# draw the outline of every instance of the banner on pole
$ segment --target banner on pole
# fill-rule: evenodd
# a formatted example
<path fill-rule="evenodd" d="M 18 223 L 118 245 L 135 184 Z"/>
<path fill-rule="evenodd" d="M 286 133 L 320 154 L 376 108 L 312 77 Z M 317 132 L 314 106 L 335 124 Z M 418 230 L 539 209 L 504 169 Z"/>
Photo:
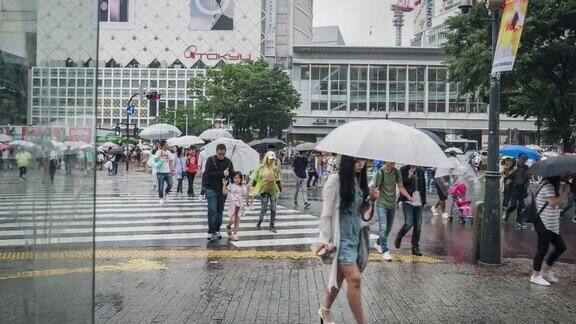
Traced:
<path fill-rule="evenodd" d="M 492 69 L 492 75 L 498 72 L 511 71 L 513 68 L 515 59 L 519 46 L 526 15 L 528 3 L 528 0 L 507 0 L 503 9 L 497 44 L 494 57 Z"/>
<path fill-rule="evenodd" d="M 265 0 L 265 28 L 264 51 L 264 56 L 269 57 L 276 57 L 276 0 Z"/>

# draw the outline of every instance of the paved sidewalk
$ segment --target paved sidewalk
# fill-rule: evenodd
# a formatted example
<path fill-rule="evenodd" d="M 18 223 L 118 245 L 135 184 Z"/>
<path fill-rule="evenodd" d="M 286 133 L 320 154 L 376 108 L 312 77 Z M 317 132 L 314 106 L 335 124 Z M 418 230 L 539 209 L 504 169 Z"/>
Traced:
<path fill-rule="evenodd" d="M 307 252 L 285 251 L 236 251 L 176 250 L 104 250 L 97 253 L 95 310 L 97 323 L 318 323 L 317 313 L 320 301 L 324 297 L 327 268 Z M 503 267 L 485 268 L 467 264 L 453 264 L 437 257 L 413 258 L 407 255 L 394 254 L 395 262 L 383 263 L 375 254 L 362 278 L 364 305 L 369 323 L 430 323 L 497 322 L 515 323 L 526 322 L 573 322 L 576 317 L 576 265 L 559 264 L 557 271 L 562 283 L 549 287 L 538 287 L 528 282 L 532 261 L 525 259 L 506 259 Z M 42 303 L 27 306 L 42 309 L 41 323 L 87 322 L 91 310 L 90 283 L 90 252 L 37 255 L 36 270 L 33 274 L 25 268 L 27 255 L 10 256 L 0 274 L 0 290 L 4 293 L 0 304 L 0 322 L 28 323 L 31 319 L 26 316 L 27 309 L 14 306 L 23 304 L 18 302 L 41 287 L 44 293 L 35 297 Z M 333 308 L 335 323 L 354 323 L 343 291 Z"/>
<path fill-rule="evenodd" d="M 110 272 L 97 274 L 97 323 L 157 323 L 318 323 L 317 310 L 324 293 L 327 268 L 315 260 L 263 260 L 222 259 L 218 260 L 165 260 L 166 269 L 142 272 Z M 528 260 L 508 260 L 506 266 L 490 269 L 467 265 L 413 263 L 395 262 L 391 263 L 371 262 L 363 278 L 364 305 L 370 323 L 394 322 L 413 323 L 468 322 L 573 322 L 576 315 L 575 281 L 576 273 L 574 266 L 562 265 L 559 273 L 563 279 L 561 284 L 546 288 L 531 285 L 528 280 L 530 266 Z M 354 323 L 343 292 L 333 310 L 335 323 Z M 116 296 L 122 296 L 120 303 Z"/>

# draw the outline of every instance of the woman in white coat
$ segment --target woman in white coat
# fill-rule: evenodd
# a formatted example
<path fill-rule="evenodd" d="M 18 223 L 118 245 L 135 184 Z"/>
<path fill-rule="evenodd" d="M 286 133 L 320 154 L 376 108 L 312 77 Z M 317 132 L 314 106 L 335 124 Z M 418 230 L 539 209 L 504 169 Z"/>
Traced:
<path fill-rule="evenodd" d="M 317 255 L 321 257 L 325 262 L 330 262 L 331 268 L 327 294 L 318 313 L 322 322 L 333 323 L 330 311 L 344 280 L 347 282 L 347 300 L 357 322 L 362 324 L 366 322 L 363 311 L 361 297 L 361 274 L 367 262 L 369 248 L 368 231 L 362 221 L 362 215 L 371 215 L 373 203 L 379 195 L 378 189 L 369 190 L 366 172 L 366 160 L 347 156 L 342 156 L 338 173 L 334 173 L 329 176 L 323 190 L 323 206 L 319 226 L 319 241 L 314 247 Z"/>

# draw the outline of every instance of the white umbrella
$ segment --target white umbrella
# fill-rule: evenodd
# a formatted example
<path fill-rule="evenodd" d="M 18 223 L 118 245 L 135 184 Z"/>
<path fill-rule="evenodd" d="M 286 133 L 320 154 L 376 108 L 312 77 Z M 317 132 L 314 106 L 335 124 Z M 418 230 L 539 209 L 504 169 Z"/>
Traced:
<path fill-rule="evenodd" d="M 311 151 L 315 150 L 316 143 L 306 142 L 296 146 L 294 149 L 296 151 Z"/>
<path fill-rule="evenodd" d="M 30 148 L 35 146 L 35 144 L 29 141 L 21 140 L 14 140 L 8 143 L 11 146 L 22 146 Z"/>
<path fill-rule="evenodd" d="M 65 141 L 63 144 L 68 147 L 70 147 L 73 149 L 78 149 L 85 145 L 87 145 L 87 143 L 80 141 Z"/>
<path fill-rule="evenodd" d="M 316 150 L 375 160 L 381 160 L 421 166 L 445 166 L 447 158 L 438 145 L 426 134 L 412 127 L 387 120 L 368 120 L 349 122 L 335 129 L 316 145 Z"/>
<path fill-rule="evenodd" d="M 156 124 L 147 127 L 142 130 L 140 134 L 141 138 L 149 140 L 165 140 L 170 138 L 177 137 L 181 135 L 181 131 L 176 127 L 172 125 L 166 124 Z"/>
<path fill-rule="evenodd" d="M 62 151 L 62 152 L 66 150 L 66 145 L 62 143 L 57 141 L 51 140 L 53 147 L 55 151 Z"/>
<path fill-rule="evenodd" d="M 4 134 L 0 134 L 0 142 L 9 142 L 13 140 L 12 137 L 9 136 Z"/>
<path fill-rule="evenodd" d="M 239 171 L 244 174 L 248 174 L 260 166 L 260 158 L 259 153 L 244 142 L 239 140 L 224 138 L 220 138 L 205 146 L 204 150 L 207 157 L 214 156 L 216 153 L 216 148 L 218 144 L 224 144 L 226 147 L 226 155 L 232 162 L 235 171 Z"/>
<path fill-rule="evenodd" d="M 193 145 L 197 145 L 204 144 L 204 139 L 203 141 L 200 137 L 189 135 L 185 136 L 175 138 L 171 138 L 167 140 L 168 145 L 173 146 L 185 147 L 187 148 Z"/>
<path fill-rule="evenodd" d="M 210 129 L 203 132 L 199 135 L 200 138 L 204 140 L 211 141 L 221 138 L 226 138 L 233 139 L 233 136 L 227 131 L 223 129 Z"/>
<path fill-rule="evenodd" d="M 443 151 L 446 153 L 454 153 L 458 155 L 460 155 L 464 154 L 462 150 L 458 148 L 454 147 L 450 147 Z"/>
<path fill-rule="evenodd" d="M 98 150 L 108 150 L 109 148 L 113 148 L 119 146 L 111 142 L 107 142 L 103 144 L 98 147 Z"/>

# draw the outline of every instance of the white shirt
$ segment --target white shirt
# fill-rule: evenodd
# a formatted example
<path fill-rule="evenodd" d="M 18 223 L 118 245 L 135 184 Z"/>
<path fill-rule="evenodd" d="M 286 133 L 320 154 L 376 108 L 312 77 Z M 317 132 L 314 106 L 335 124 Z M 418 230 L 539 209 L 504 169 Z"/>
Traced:
<path fill-rule="evenodd" d="M 200 152 L 198 158 L 198 165 L 200 166 L 202 174 L 205 170 L 205 166 L 207 158 L 207 154 L 205 150 L 204 150 Z"/>
<path fill-rule="evenodd" d="M 158 150 L 156 153 L 155 158 L 160 159 L 161 157 L 164 161 L 164 162 L 161 167 L 157 169 L 158 174 L 159 173 L 170 173 L 171 171 L 171 165 L 173 164 L 174 158 L 174 154 L 171 152 L 167 150 Z"/>
<path fill-rule="evenodd" d="M 547 229 L 559 235 L 560 220 L 560 216 L 561 210 L 559 206 L 552 208 L 549 204 L 541 211 L 540 218 L 546 229 Z M 539 212 L 548 200 L 548 198 L 552 198 L 555 197 L 555 190 L 553 185 L 547 182 L 543 186 L 535 197 L 536 207 L 536 211 Z"/>

